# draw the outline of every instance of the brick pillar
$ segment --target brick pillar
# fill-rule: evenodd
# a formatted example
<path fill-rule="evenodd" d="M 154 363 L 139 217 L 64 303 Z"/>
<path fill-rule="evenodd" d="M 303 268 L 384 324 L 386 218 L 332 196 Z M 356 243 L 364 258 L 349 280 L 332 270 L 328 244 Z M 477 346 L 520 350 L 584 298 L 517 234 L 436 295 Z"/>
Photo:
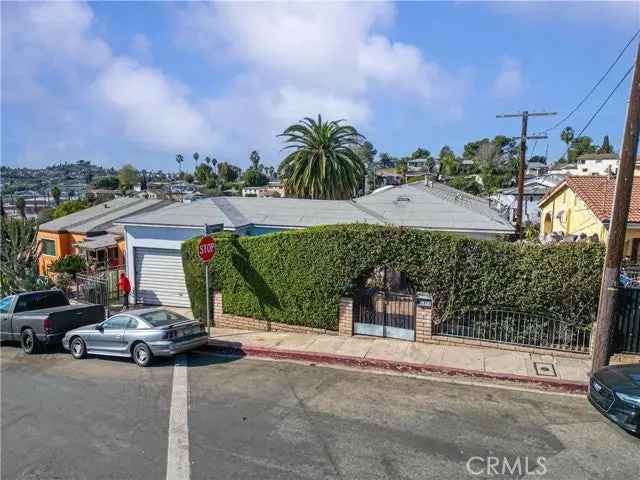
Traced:
<path fill-rule="evenodd" d="M 338 318 L 339 336 L 353 336 L 353 302 L 352 298 L 343 297 L 340 299 L 339 308 Z"/>
<path fill-rule="evenodd" d="M 416 305 L 416 342 L 423 342 L 431 340 L 432 334 L 432 308 L 426 306 Z"/>
<path fill-rule="evenodd" d="M 222 298 L 222 291 L 213 291 L 213 312 L 212 318 L 213 316 L 212 326 L 216 326 L 222 318 L 223 313 Z"/>

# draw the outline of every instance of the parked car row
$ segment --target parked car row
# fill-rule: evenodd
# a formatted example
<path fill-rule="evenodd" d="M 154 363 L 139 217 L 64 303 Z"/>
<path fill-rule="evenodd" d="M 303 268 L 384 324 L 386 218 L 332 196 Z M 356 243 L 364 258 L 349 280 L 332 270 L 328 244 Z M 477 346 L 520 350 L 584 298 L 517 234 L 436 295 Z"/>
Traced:
<path fill-rule="evenodd" d="M 200 323 L 161 307 L 136 310 L 117 314 L 105 320 L 105 311 L 102 305 L 72 305 L 60 290 L 29 292 L 8 296 L 0 300 L 1 340 L 19 341 L 25 353 L 35 354 L 44 346 L 60 343 L 74 358 L 79 359 L 91 354 L 132 358 L 141 367 L 149 366 L 155 356 L 172 356 L 207 344 L 207 333 Z"/>

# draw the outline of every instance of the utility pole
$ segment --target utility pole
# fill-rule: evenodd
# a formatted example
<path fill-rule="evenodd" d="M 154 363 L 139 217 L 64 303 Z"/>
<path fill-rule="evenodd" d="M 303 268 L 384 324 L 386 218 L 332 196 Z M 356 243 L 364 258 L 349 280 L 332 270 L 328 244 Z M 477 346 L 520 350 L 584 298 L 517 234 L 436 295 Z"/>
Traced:
<path fill-rule="evenodd" d="M 520 156 L 518 170 L 518 177 L 517 181 L 518 189 L 517 207 L 516 214 L 516 235 L 518 239 L 522 239 L 522 218 L 524 190 L 524 181 L 526 162 L 527 139 L 544 139 L 549 138 L 545 135 L 537 135 L 527 136 L 528 122 L 528 117 L 556 115 L 558 112 L 528 112 L 526 110 L 520 113 L 496 115 L 496 118 L 513 118 L 520 117 L 522 120 L 520 142 Z"/>
<path fill-rule="evenodd" d="M 638 146 L 640 117 L 640 43 L 637 52 L 633 79 L 631 88 L 619 165 L 609 229 L 605 262 L 603 271 L 596 328 L 596 338 L 594 346 L 592 365 L 592 371 L 607 365 L 611 354 L 615 320 L 616 294 L 621 261 L 622 260 L 631 195 L 634 177 L 634 170 Z"/>

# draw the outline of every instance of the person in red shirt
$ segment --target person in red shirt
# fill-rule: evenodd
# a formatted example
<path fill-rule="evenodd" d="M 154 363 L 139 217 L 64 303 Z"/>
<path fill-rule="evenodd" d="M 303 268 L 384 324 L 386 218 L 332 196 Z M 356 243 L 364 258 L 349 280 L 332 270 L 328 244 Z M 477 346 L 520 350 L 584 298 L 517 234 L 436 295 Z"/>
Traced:
<path fill-rule="evenodd" d="M 119 279 L 119 288 L 122 293 L 123 297 L 123 310 L 129 309 L 129 295 L 131 291 L 131 287 L 130 282 L 128 278 L 123 271 L 122 273 L 121 271 Z"/>

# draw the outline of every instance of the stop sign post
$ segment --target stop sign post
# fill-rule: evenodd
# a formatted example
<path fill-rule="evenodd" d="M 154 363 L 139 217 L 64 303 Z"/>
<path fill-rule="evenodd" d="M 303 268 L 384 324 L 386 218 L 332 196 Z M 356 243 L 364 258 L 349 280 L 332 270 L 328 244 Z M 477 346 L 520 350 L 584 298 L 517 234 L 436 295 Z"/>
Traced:
<path fill-rule="evenodd" d="M 198 254 L 201 260 L 205 265 L 205 292 L 207 312 L 207 329 L 208 335 L 210 335 L 211 321 L 211 312 L 209 294 L 209 264 L 216 254 L 216 243 L 215 239 L 207 235 L 207 229 L 205 225 L 205 235 L 200 240 L 198 247 Z"/>

